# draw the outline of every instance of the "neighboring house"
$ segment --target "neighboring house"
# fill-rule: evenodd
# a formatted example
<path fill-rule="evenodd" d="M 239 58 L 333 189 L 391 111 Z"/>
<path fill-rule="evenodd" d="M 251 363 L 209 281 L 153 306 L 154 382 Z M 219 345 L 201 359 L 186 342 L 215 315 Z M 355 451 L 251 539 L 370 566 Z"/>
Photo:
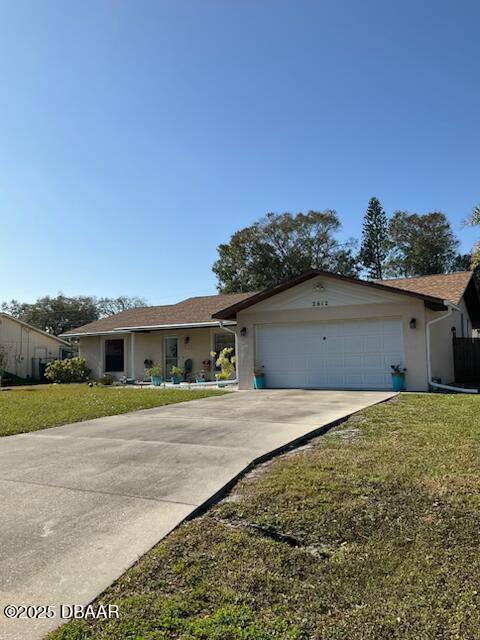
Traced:
<path fill-rule="evenodd" d="M 400 364 L 407 368 L 407 390 L 428 391 L 429 377 L 446 382 L 454 380 L 452 336 L 470 336 L 474 328 L 480 326 L 480 296 L 475 277 L 469 272 L 376 282 L 370 282 L 326 272 L 313 270 L 259 293 L 224 295 L 190 298 L 177 304 L 128 310 L 68 332 L 65 336 L 79 338 L 80 352 L 87 360 L 95 378 L 107 372 L 139 379 L 143 378 L 144 362 L 148 360 L 161 361 L 167 374 L 173 365 L 183 366 L 186 359 L 192 359 L 194 372 L 204 369 L 210 353 L 226 346 L 236 346 L 239 388 L 251 388 L 254 368 L 263 367 L 268 387 L 296 388 L 390 389 L 390 364 Z M 213 378 L 212 367 L 208 373 Z"/>
<path fill-rule="evenodd" d="M 7 353 L 7 360 L 6 371 L 21 378 L 41 379 L 44 366 L 50 361 L 63 358 L 70 354 L 71 346 L 67 341 L 49 334 L 35 327 L 4 313 L 0 313 L 0 348 Z"/>

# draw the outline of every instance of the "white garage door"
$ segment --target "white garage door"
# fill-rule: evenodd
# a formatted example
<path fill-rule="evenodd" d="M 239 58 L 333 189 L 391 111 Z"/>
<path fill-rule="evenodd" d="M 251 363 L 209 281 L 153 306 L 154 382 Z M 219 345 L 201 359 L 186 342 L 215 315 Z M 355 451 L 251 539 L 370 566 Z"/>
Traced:
<path fill-rule="evenodd" d="M 267 388 L 339 388 L 362 389 L 391 389 L 390 364 L 404 363 L 402 322 L 396 319 L 381 320 L 349 321 L 313 324 L 285 325 L 258 325 L 256 332 L 256 356 L 257 366 L 264 366 Z"/>

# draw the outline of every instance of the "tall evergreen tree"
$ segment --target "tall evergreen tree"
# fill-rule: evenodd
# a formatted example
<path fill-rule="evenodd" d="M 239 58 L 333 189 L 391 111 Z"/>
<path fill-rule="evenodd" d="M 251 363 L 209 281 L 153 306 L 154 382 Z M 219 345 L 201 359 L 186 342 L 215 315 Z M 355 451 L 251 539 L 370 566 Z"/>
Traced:
<path fill-rule="evenodd" d="M 382 207 L 380 202 L 376 197 L 372 197 L 369 202 L 367 210 L 364 219 L 360 252 L 360 261 L 367 270 L 369 278 L 376 279 L 383 279 L 384 273 L 384 264 L 388 254 L 389 243 L 388 224 L 386 215 Z"/>

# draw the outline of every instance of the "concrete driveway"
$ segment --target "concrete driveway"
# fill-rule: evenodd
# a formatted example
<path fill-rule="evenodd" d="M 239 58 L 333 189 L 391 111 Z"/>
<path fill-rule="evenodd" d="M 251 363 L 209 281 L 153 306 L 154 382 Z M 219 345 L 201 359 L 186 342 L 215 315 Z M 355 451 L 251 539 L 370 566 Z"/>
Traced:
<path fill-rule="evenodd" d="M 241 392 L 74 424 L 0 439 L 0 636 L 3 640 L 41 637 L 47 631 L 63 622 L 57 618 L 40 621 L 6 619 L 2 611 L 7 604 L 59 605 L 64 604 L 87 604 L 142 555 L 183 520 L 216 495 L 252 462 L 360 409 L 392 397 L 393 393 L 325 391 L 277 390 L 258 392 Z"/>

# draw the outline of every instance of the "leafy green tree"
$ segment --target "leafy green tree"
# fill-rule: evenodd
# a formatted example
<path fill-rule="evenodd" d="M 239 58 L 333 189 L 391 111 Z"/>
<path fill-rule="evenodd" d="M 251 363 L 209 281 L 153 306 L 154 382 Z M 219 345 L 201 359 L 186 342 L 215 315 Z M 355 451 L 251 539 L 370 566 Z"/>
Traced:
<path fill-rule="evenodd" d="M 452 271 L 467 271 L 471 270 L 472 261 L 473 257 L 472 254 L 458 254 L 455 258 L 453 264 Z"/>
<path fill-rule="evenodd" d="M 460 242 L 454 235 L 449 221 L 442 212 L 434 212 L 422 215 L 397 211 L 389 221 L 389 233 L 392 243 L 392 253 L 387 268 L 388 275 L 404 277 L 444 273 L 452 271 Z"/>
<path fill-rule="evenodd" d="M 118 313 L 131 308 L 135 308 L 147 306 L 148 302 L 144 298 L 138 297 L 120 296 L 116 298 L 111 298 L 105 297 L 98 299 L 94 299 L 96 307 L 97 307 L 100 317 L 104 317 Z"/>
<path fill-rule="evenodd" d="M 60 293 L 55 297 L 45 296 L 38 299 L 33 303 L 21 303 L 15 299 L 1 304 L 1 310 L 27 323 L 54 335 L 59 335 L 65 332 L 103 317 L 129 308 L 147 305 L 146 301 L 141 298 L 122 296 L 114 299 L 108 298 L 97 299 L 96 297 L 88 296 L 68 297 Z"/>
<path fill-rule="evenodd" d="M 387 217 L 379 201 L 376 197 L 372 197 L 369 202 L 367 210 L 364 219 L 362 234 L 362 239 L 359 259 L 368 272 L 368 276 L 373 279 L 383 279 L 385 262 L 388 255 L 390 241 L 389 243 L 388 224 Z"/>
<path fill-rule="evenodd" d="M 342 227 L 335 211 L 327 210 L 322 212 L 312 211 L 297 214 L 285 213 L 281 214 L 269 213 L 251 226 L 241 229 L 232 235 L 229 242 L 218 246 L 218 259 L 211 268 L 217 277 L 219 291 L 224 293 L 253 291 L 277 285 L 282 281 L 312 268 L 328 270 L 348 275 L 355 275 L 359 272 L 352 251 L 355 243 L 351 240 L 342 244 L 334 236 Z"/>
<path fill-rule="evenodd" d="M 68 330 L 98 319 L 99 315 L 94 299 L 88 296 L 68 297 L 60 293 L 57 297 L 45 296 L 32 303 L 20 303 L 15 300 L 3 304 L 1 309 L 25 322 L 54 335 L 59 335 Z"/>

